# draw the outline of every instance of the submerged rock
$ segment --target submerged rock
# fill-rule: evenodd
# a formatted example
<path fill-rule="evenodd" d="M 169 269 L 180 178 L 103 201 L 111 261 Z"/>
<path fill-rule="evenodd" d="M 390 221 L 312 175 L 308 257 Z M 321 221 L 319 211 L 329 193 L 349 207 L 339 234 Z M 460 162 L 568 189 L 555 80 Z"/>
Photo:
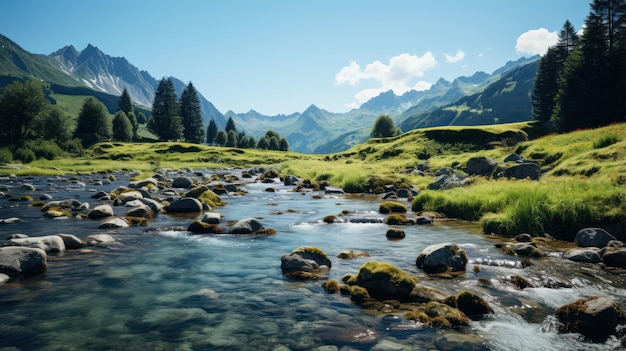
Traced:
<path fill-rule="evenodd" d="M 418 256 L 416 260 L 416 265 L 428 273 L 433 273 L 456 272 L 465 271 L 468 259 L 465 251 L 455 244 L 451 243 L 443 243 L 429 246 L 422 251 Z"/>
<path fill-rule="evenodd" d="M 92 209 L 87 213 L 87 217 L 91 219 L 99 219 L 114 216 L 114 212 L 112 206 L 111 206 L 107 204 L 103 204 L 95 207 Z"/>
<path fill-rule="evenodd" d="M 229 234 L 252 234 L 260 231 L 266 228 L 255 218 L 246 218 L 239 221 L 232 226 L 229 231 Z"/>
<path fill-rule="evenodd" d="M 589 248 L 585 249 L 572 249 L 567 251 L 563 253 L 563 258 L 576 262 L 585 263 L 598 263 L 602 260 L 599 253 L 599 249 L 595 248 Z"/>

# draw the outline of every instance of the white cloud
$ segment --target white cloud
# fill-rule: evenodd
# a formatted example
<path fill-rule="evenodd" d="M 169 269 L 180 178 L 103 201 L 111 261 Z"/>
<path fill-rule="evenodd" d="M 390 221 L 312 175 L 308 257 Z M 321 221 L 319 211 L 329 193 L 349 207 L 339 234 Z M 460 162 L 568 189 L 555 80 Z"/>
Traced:
<path fill-rule="evenodd" d="M 420 88 L 427 86 L 428 82 L 421 82 L 415 83 L 416 78 L 423 77 L 426 71 L 435 67 L 437 62 L 433 54 L 430 51 L 421 56 L 412 55 L 405 53 L 390 58 L 388 65 L 380 61 L 375 61 L 366 65 L 364 69 L 357 63 L 353 61 L 349 65 L 342 68 L 335 76 L 335 83 L 339 85 L 347 83 L 353 85 L 355 85 L 362 81 L 373 81 L 379 87 L 364 89 L 355 94 L 355 97 L 359 103 L 365 102 L 381 93 L 391 89 L 396 94 L 400 95 L 412 89 L 416 86 Z"/>
<path fill-rule="evenodd" d="M 461 50 L 459 50 L 453 55 L 444 53 L 445 58 L 447 63 L 455 63 L 464 59 L 466 53 Z"/>
<path fill-rule="evenodd" d="M 538 54 L 543 55 L 549 47 L 557 43 L 559 38 L 557 32 L 549 32 L 546 28 L 541 28 L 536 30 L 530 30 L 520 35 L 517 40 L 516 48 L 516 52 L 520 54 L 529 54 L 533 55 Z"/>

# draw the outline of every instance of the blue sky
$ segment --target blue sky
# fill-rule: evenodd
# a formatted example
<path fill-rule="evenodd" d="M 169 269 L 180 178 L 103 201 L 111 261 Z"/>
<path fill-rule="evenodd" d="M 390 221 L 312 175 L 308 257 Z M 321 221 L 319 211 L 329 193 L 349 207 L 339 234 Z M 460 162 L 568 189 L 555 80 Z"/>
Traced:
<path fill-rule="evenodd" d="M 333 112 L 345 112 L 383 91 L 393 89 L 398 95 L 411 88 L 426 89 L 440 78 L 449 80 L 478 71 L 492 72 L 509 61 L 543 52 L 548 45 L 554 42 L 565 21 L 569 19 L 578 31 L 589 12 L 589 0 L 454 0 L 443 1 L 415 0 L 398 1 L 344 0 L 289 1 L 193 0 L 170 1 L 110 0 L 106 1 L 64 0 L 4 0 L 0 12 L 0 32 L 29 52 L 47 55 L 69 44 L 81 51 L 90 43 L 112 57 L 124 57 L 139 69 L 148 71 L 157 80 L 171 75 L 186 83 L 190 82 L 223 113 L 230 110 L 240 113 L 252 109 L 268 115 L 302 112 L 311 104 Z"/>

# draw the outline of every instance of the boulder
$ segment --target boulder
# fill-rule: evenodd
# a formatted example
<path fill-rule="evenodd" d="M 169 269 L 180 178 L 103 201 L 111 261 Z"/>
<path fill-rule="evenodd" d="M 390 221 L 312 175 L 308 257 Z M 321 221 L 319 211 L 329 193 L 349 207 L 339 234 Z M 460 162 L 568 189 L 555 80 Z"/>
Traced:
<path fill-rule="evenodd" d="M 221 216 L 219 213 L 211 212 L 205 212 L 201 220 L 203 222 L 209 224 L 219 224 L 221 220 Z"/>
<path fill-rule="evenodd" d="M 187 197 L 176 200 L 169 205 L 164 208 L 167 212 L 175 213 L 203 212 L 203 207 L 202 203 L 198 200 L 194 198 Z"/>
<path fill-rule="evenodd" d="M 93 219 L 99 219 L 114 216 L 114 212 L 112 206 L 111 206 L 107 204 L 103 204 L 95 207 L 89 211 L 88 210 L 87 216 L 88 218 Z"/>
<path fill-rule="evenodd" d="M 405 316 L 408 319 L 420 322 L 433 327 L 439 327 L 454 328 L 471 325 L 468 317 L 459 310 L 448 305 L 434 301 L 430 301 L 429 303 L 423 304 L 417 306 L 416 310 L 406 313 Z"/>
<path fill-rule="evenodd" d="M 97 227 L 100 229 L 112 229 L 125 228 L 129 227 L 129 225 L 128 221 L 124 218 L 117 217 L 112 219 L 111 219 L 102 223 Z"/>
<path fill-rule="evenodd" d="M 539 164 L 531 162 L 525 162 L 523 163 L 518 163 L 511 166 L 507 167 L 501 172 L 501 176 L 506 178 L 523 179 L 528 178 L 532 180 L 537 180 L 540 178 L 541 170 Z"/>
<path fill-rule="evenodd" d="M 611 241 L 617 239 L 606 231 L 600 228 L 586 228 L 579 231 L 576 235 L 574 240 L 578 246 L 583 247 L 591 247 L 604 248 Z"/>
<path fill-rule="evenodd" d="M 430 287 L 425 286 L 418 283 L 413 289 L 410 294 L 410 300 L 414 302 L 423 303 L 427 303 L 431 301 L 442 302 L 451 296 L 440 290 Z"/>
<path fill-rule="evenodd" d="M 129 188 L 138 189 L 144 187 L 157 187 L 158 183 L 157 179 L 153 178 L 146 178 L 148 179 L 139 180 L 131 182 L 128 186 Z"/>
<path fill-rule="evenodd" d="M 109 235 L 105 234 L 95 234 L 87 236 L 86 240 L 89 245 L 96 245 L 104 243 L 111 243 L 115 242 L 114 238 Z"/>
<path fill-rule="evenodd" d="M 126 216 L 132 217 L 147 218 L 153 218 L 155 214 L 149 206 L 142 203 L 141 205 L 132 208 L 128 211 L 127 212 Z"/>
<path fill-rule="evenodd" d="M 383 300 L 388 300 L 390 299 L 404 301 L 409 301 L 411 293 L 416 285 L 416 281 L 411 275 L 389 263 L 377 261 L 368 261 L 361 266 L 357 274 L 349 278 L 346 283 L 350 285 L 357 285 L 366 289 L 371 297 Z"/>
<path fill-rule="evenodd" d="M 537 257 L 543 257 L 544 255 L 543 251 L 540 250 L 534 242 L 527 243 L 525 242 L 514 242 L 516 243 L 500 244 L 496 244 L 495 246 L 501 249 L 504 253 L 512 255 L 522 256 Z"/>
<path fill-rule="evenodd" d="M 87 244 L 86 242 L 79 238 L 74 235 L 68 234 L 58 234 L 58 235 L 63 241 L 65 245 L 65 248 L 70 250 L 79 249 L 86 246 Z"/>
<path fill-rule="evenodd" d="M 491 177 L 493 173 L 497 166 L 497 162 L 492 159 L 488 157 L 480 156 L 482 157 L 474 157 L 469 159 L 466 166 L 466 173 L 470 175 L 476 175 L 488 177 Z"/>
<path fill-rule="evenodd" d="M 137 191 L 127 191 L 121 193 L 115 198 L 114 203 L 115 206 L 122 206 L 126 204 L 128 202 L 136 200 L 141 199 L 143 198 L 143 194 L 141 192 Z"/>
<path fill-rule="evenodd" d="M 207 223 L 199 220 L 195 220 L 188 226 L 187 231 L 196 234 L 223 234 L 223 229 L 216 224 Z"/>
<path fill-rule="evenodd" d="M 47 203 L 41 208 L 41 212 L 45 212 L 52 208 L 60 208 L 75 211 L 79 210 L 83 204 L 79 201 L 74 199 L 65 199 L 67 200 L 55 201 L 51 201 Z"/>
<path fill-rule="evenodd" d="M 607 248 L 602 255 L 602 261 L 607 267 L 622 268 L 626 268 L 626 248 Z"/>
<path fill-rule="evenodd" d="M 345 194 L 344 190 L 343 189 L 338 187 L 334 187 L 326 186 L 324 190 L 325 194 Z"/>
<path fill-rule="evenodd" d="M 284 177 L 284 185 L 286 186 L 297 185 L 297 184 L 300 180 L 295 176 L 291 175 L 288 175 Z"/>
<path fill-rule="evenodd" d="M 56 253 L 64 251 L 66 248 L 64 241 L 60 236 L 56 235 L 47 235 L 49 236 L 34 237 L 20 238 L 10 239 L 6 241 L 1 245 L 6 246 L 20 246 L 24 247 L 37 248 L 43 250 L 47 253 Z"/>
<path fill-rule="evenodd" d="M 406 234 L 404 230 L 397 228 L 391 228 L 387 230 L 386 235 L 387 239 L 394 240 L 400 239 L 404 239 L 406 236 Z"/>
<path fill-rule="evenodd" d="M 327 274 L 331 267 L 331 262 L 325 252 L 318 248 L 303 246 L 296 249 L 290 253 L 286 254 L 281 257 L 281 269 L 283 273 L 289 277 L 299 279 L 317 279 L 321 276 Z"/>
<path fill-rule="evenodd" d="M 0 273 L 6 274 L 10 277 L 24 276 L 26 277 L 45 272 L 47 269 L 47 255 L 45 251 L 37 248 L 23 247 L 0 247 Z"/>
<path fill-rule="evenodd" d="M 156 214 L 160 212 L 163 208 L 163 205 L 162 205 L 158 202 L 156 200 L 144 197 L 144 198 L 139 199 L 140 202 L 150 207 L 151 210 Z"/>
<path fill-rule="evenodd" d="M 443 243 L 429 246 L 422 251 L 418 256 L 416 260 L 417 266 L 428 273 L 435 273 L 452 272 L 465 271 L 466 266 L 468 259 L 465 251 L 453 243 Z"/>
<path fill-rule="evenodd" d="M 563 258 L 576 262 L 585 263 L 600 263 L 601 259 L 598 248 L 587 248 L 585 249 L 573 249 L 563 252 Z"/>
<path fill-rule="evenodd" d="M 611 298 L 597 297 L 584 298 L 558 308 L 555 313 L 557 318 L 562 324 L 561 331 L 566 332 L 579 333 L 591 339 L 602 339 L 606 338 L 610 335 L 615 335 L 618 324 L 624 323 L 626 319 L 624 312 Z"/>
<path fill-rule="evenodd" d="M 456 304 L 458 309 L 466 315 L 471 317 L 483 315 L 488 314 L 492 314 L 494 311 L 484 299 L 476 294 L 472 292 L 467 290 L 462 290 L 456 297 Z"/>
<path fill-rule="evenodd" d="M 509 155 L 502 161 L 507 162 L 519 162 L 523 161 L 523 158 L 519 155 L 515 153 L 513 153 Z"/>
<path fill-rule="evenodd" d="M 452 175 L 444 174 L 437 176 L 433 182 L 427 186 L 427 189 L 432 190 L 441 190 L 453 188 L 463 186 L 467 178 L 457 173 L 453 173 Z"/>
<path fill-rule="evenodd" d="M 254 218 L 246 218 L 239 221 L 232 226 L 229 231 L 229 234 L 252 234 L 261 230 L 265 229 L 263 225 L 259 221 Z"/>
<path fill-rule="evenodd" d="M 192 187 L 193 185 L 193 181 L 187 177 L 184 177 L 180 176 L 182 177 L 177 177 L 173 179 L 172 183 L 172 187 L 177 188 L 182 188 L 187 189 Z"/>

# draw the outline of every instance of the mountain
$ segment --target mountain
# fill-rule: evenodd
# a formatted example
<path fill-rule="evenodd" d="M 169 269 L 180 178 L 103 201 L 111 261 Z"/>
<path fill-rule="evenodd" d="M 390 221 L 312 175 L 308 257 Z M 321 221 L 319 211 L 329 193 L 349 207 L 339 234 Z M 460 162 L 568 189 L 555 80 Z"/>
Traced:
<path fill-rule="evenodd" d="M 536 60 L 530 63 L 513 69 L 506 74 L 477 93 L 465 96 L 450 104 L 435 110 L 409 116 L 398 126 L 404 131 L 420 128 L 451 125 L 484 125 L 525 121 L 531 119 L 532 106 L 531 93 L 538 66 L 540 60 Z"/>
<path fill-rule="evenodd" d="M 158 81 L 147 72 L 140 70 L 131 64 L 123 57 L 111 57 L 90 44 L 83 50 L 79 51 L 71 45 L 62 48 L 49 55 L 32 54 L 24 50 L 18 45 L 4 36 L 0 35 L 0 44 L 2 48 L 0 52 L 0 86 L 4 86 L 15 79 L 29 78 L 47 82 L 59 90 L 68 93 L 78 91 L 85 93 L 84 89 L 75 90 L 74 88 L 87 88 L 93 90 L 98 97 L 108 101 L 121 95 L 122 91 L 126 88 L 133 102 L 149 110 L 153 100 Z M 203 120 L 207 126 L 210 119 L 215 119 L 218 128 L 225 128 L 226 119 L 202 94 L 198 92 Z M 186 84 L 171 76 L 176 92 L 179 96 L 185 88 Z M 111 104 L 107 102 L 107 107 L 111 110 Z M 108 97 L 102 93 L 112 96 Z"/>
<path fill-rule="evenodd" d="M 253 110 L 243 113 L 228 112 L 224 115 L 198 91 L 202 116 L 206 126 L 212 118 L 216 122 L 218 129 L 224 129 L 228 118 L 233 118 L 239 130 L 258 139 L 269 130 L 275 130 L 288 140 L 292 151 L 307 153 L 331 153 L 345 150 L 368 139 L 371 128 L 379 115 L 388 114 L 393 117 L 396 125 L 405 130 L 424 126 L 467 123 L 482 124 L 489 120 L 502 123 L 512 119 L 529 118 L 530 103 L 529 98 L 536 67 L 521 68 L 539 61 L 538 56 L 509 62 L 492 73 L 478 72 L 470 76 L 457 78 L 450 82 L 440 78 L 429 90 L 419 91 L 412 90 L 398 96 L 391 90 L 382 93 L 366 102 L 356 109 L 343 113 L 333 113 L 312 105 L 302 112 L 272 116 L 263 115 Z M 53 92 L 68 95 L 92 95 L 103 101 L 110 111 L 115 111 L 117 99 L 125 87 L 128 91 L 132 100 L 149 112 L 158 81 L 147 72 L 139 69 L 122 57 L 110 57 L 91 44 L 81 51 L 69 45 L 49 55 L 31 54 L 0 34 L 0 88 L 16 79 L 32 78 L 47 82 Z M 171 76 L 177 94 L 181 94 L 187 84 Z"/>

